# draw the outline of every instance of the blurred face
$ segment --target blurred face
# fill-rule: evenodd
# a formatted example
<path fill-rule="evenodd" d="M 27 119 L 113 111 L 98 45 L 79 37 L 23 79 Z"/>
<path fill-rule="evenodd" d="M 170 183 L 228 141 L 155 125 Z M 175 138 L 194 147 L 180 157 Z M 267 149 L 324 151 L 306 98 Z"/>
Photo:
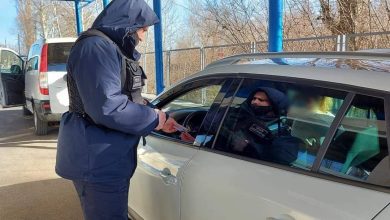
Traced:
<path fill-rule="evenodd" d="M 147 32 L 149 27 L 144 27 L 142 28 L 141 28 L 136 31 L 136 34 L 140 42 L 146 41 L 145 40 L 146 36 L 146 32 Z"/>
<path fill-rule="evenodd" d="M 252 106 L 261 107 L 259 106 L 266 107 L 271 106 L 271 104 L 268 98 L 268 97 L 265 92 L 257 92 L 254 96 L 251 102 Z"/>

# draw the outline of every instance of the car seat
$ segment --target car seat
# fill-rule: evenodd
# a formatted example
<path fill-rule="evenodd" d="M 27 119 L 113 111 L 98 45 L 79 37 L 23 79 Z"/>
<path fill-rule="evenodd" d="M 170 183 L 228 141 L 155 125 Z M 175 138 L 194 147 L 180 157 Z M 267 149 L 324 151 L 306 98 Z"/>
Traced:
<path fill-rule="evenodd" d="M 354 141 L 351 148 L 348 152 L 341 172 L 346 173 L 350 167 L 356 166 L 366 161 L 380 152 L 380 148 L 378 136 L 378 127 L 369 127 L 361 132 L 357 133 Z"/>

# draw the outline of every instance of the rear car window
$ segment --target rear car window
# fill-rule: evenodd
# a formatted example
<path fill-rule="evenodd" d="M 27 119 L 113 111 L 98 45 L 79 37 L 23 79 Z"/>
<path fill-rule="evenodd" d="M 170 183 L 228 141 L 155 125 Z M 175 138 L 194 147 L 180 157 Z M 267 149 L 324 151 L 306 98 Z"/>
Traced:
<path fill-rule="evenodd" d="M 389 163 L 387 137 L 384 107 L 384 100 L 379 98 L 357 95 L 340 125 L 339 128 L 330 145 L 323 161 L 322 162 L 320 171 L 325 173 L 350 179 L 362 181 L 385 186 L 390 186 L 390 182 L 388 176 L 382 175 L 389 172 Z"/>
<path fill-rule="evenodd" d="M 52 43 L 48 45 L 48 71 L 66 71 L 66 65 L 70 52 L 71 49 L 74 43 L 72 42 L 68 42 L 70 43 Z"/>

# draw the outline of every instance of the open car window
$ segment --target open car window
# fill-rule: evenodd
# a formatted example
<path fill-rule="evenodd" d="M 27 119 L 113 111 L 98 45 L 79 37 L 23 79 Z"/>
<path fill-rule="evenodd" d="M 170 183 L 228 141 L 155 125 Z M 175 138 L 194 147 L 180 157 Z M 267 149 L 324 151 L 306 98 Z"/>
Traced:
<path fill-rule="evenodd" d="M 310 170 L 316 158 L 321 145 L 325 138 L 335 117 L 339 110 L 347 94 L 346 92 L 326 88 L 304 85 L 253 79 L 246 79 L 238 90 L 227 112 L 214 145 L 215 150 L 221 151 L 258 160 L 271 162 L 301 169 Z"/>
<path fill-rule="evenodd" d="M 172 112 L 188 108 L 209 109 L 220 90 L 221 89 L 221 85 L 213 85 L 209 86 L 195 89 L 188 92 L 183 95 L 180 96 L 169 103 L 163 107 L 163 111 L 170 112 Z"/>
<path fill-rule="evenodd" d="M 1 73 L 16 74 L 22 74 L 22 70 L 23 64 L 22 66 L 23 61 L 22 60 L 19 56 L 14 53 L 10 51 L 4 50 L 5 51 L 1 51 L 0 64 L 0 69 Z"/>
<path fill-rule="evenodd" d="M 200 130 L 202 123 L 216 99 L 222 99 L 219 97 L 221 89 L 225 81 L 220 80 L 216 81 L 214 85 L 208 85 L 202 86 L 201 82 L 196 88 L 191 89 L 183 94 L 181 94 L 171 100 L 167 103 L 162 106 L 161 105 L 161 109 L 166 112 L 180 124 L 186 130 L 181 130 L 172 134 L 168 134 L 161 131 L 155 133 L 170 138 L 187 143 L 193 143 Z"/>

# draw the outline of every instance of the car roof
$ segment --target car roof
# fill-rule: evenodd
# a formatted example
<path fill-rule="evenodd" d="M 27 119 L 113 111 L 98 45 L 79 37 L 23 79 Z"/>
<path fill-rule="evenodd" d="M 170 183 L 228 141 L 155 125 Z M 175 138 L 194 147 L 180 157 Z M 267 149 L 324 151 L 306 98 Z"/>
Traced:
<path fill-rule="evenodd" d="M 390 92 L 390 53 L 380 53 L 376 51 L 374 52 L 301 52 L 245 54 L 228 57 L 210 64 L 202 71 L 191 76 L 188 80 L 198 77 L 218 75 L 219 74 L 254 74 L 314 80 L 360 87 L 370 89 Z"/>

